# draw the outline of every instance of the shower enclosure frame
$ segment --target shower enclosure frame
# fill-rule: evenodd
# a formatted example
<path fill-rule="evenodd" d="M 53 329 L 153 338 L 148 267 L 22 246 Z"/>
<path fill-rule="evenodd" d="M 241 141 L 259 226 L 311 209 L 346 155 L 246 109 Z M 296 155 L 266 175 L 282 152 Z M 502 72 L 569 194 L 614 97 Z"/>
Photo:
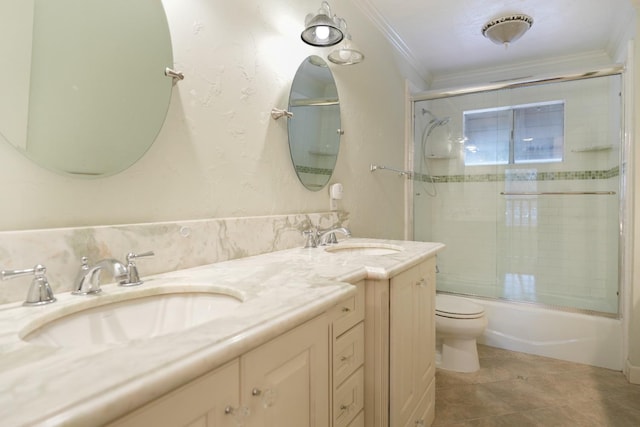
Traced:
<path fill-rule="evenodd" d="M 406 86 L 407 115 L 405 121 L 405 170 L 414 170 L 415 131 L 414 122 L 416 102 L 481 92 L 600 77 L 620 75 L 622 97 L 621 102 L 620 169 L 618 231 L 618 315 L 613 317 L 594 316 L 586 310 L 576 310 L 545 306 L 541 304 L 493 300 L 505 307 L 521 307 L 525 310 L 540 310 L 545 319 L 552 313 L 558 313 L 552 319 L 560 319 L 572 316 L 593 319 L 593 330 L 602 332 L 606 334 L 610 327 L 620 331 L 619 349 L 615 350 L 608 362 L 596 363 L 583 354 L 590 352 L 578 344 L 562 350 L 558 353 L 545 348 L 510 348 L 515 350 L 616 369 L 622 369 L 629 380 L 633 368 L 628 360 L 630 348 L 629 341 L 632 309 L 630 299 L 633 289 L 633 267 L 634 199 L 632 191 L 634 187 L 634 151 L 632 147 L 634 131 L 634 98 L 632 94 L 635 86 L 633 52 L 631 48 L 624 59 L 625 65 L 617 64 L 576 73 L 558 74 L 549 74 L 531 78 L 508 80 L 494 83 L 473 85 L 453 89 L 449 88 L 417 92 L 410 91 Z M 410 240 L 414 239 L 414 204 L 415 192 L 413 176 L 408 176 L 405 182 L 406 207 L 405 212 L 405 239 Z M 503 345 L 497 342 L 496 347 L 509 348 L 509 344 Z M 570 324 L 576 323 L 570 320 Z"/>
<path fill-rule="evenodd" d="M 540 85 L 544 84 L 564 82 L 617 75 L 621 76 L 622 99 L 621 106 L 621 131 L 622 129 L 620 154 L 621 176 L 619 201 L 619 223 L 618 246 L 619 251 L 618 264 L 618 313 L 609 317 L 620 318 L 626 317 L 628 308 L 623 304 L 624 296 L 629 290 L 628 281 L 630 275 L 626 263 L 631 261 L 629 253 L 631 249 L 626 237 L 631 232 L 629 212 L 632 203 L 628 198 L 631 182 L 629 178 L 630 170 L 628 162 L 630 150 L 628 138 L 627 119 L 628 102 L 626 94 L 627 83 L 624 65 L 613 65 L 608 67 L 582 72 L 559 75 L 550 75 L 525 79 L 520 79 L 452 89 L 433 90 L 410 95 L 408 98 L 410 115 L 407 121 L 413 121 L 415 116 L 415 102 L 440 99 L 470 94 Z M 414 219 L 413 210 L 415 193 L 413 179 L 407 179 L 407 220 L 405 232 L 405 238 L 414 239 Z M 415 132 L 412 124 L 407 140 L 406 169 L 413 170 L 415 157 L 414 152 Z M 589 310 L 553 307 L 551 308 L 586 314 L 595 314 Z"/>

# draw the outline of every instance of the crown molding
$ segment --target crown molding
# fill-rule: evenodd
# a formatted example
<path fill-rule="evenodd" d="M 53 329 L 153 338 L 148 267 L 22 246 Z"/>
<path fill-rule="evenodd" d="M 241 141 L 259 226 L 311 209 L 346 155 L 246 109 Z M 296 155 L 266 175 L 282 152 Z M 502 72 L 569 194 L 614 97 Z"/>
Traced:
<path fill-rule="evenodd" d="M 382 34 L 389 41 L 391 45 L 426 84 L 432 88 L 442 88 L 479 81 L 491 81 L 499 79 L 508 79 L 514 76 L 544 73 L 550 70 L 566 69 L 605 65 L 615 63 L 624 62 L 627 43 L 626 41 L 635 37 L 636 17 L 640 15 L 640 0 L 630 0 L 631 13 L 627 13 L 624 20 L 611 32 L 608 43 L 603 50 L 564 56 L 533 60 L 496 68 L 457 70 L 435 74 L 429 70 L 428 66 L 414 56 L 411 50 L 401 37 L 369 0 L 352 0 L 352 2 L 363 14 Z"/>
<path fill-rule="evenodd" d="M 418 60 L 412 53 L 404 41 L 400 36 L 375 7 L 371 4 L 369 0 L 352 0 L 352 2 L 363 14 L 383 35 L 390 43 L 395 50 L 406 60 L 409 65 L 424 81 L 429 86 L 432 80 L 432 76 L 427 67 Z"/>
<path fill-rule="evenodd" d="M 611 58 L 613 62 L 622 62 L 626 57 L 626 50 L 628 41 L 635 38 L 636 26 L 636 16 L 640 7 L 640 0 L 631 0 L 629 7 L 630 10 L 622 14 L 623 16 L 619 24 L 612 29 L 608 42 L 605 49 Z"/>

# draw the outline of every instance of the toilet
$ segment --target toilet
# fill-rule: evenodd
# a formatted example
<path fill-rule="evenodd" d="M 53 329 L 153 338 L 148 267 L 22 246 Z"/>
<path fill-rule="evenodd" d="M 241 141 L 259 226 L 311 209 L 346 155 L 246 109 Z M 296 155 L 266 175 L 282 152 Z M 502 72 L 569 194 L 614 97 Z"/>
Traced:
<path fill-rule="evenodd" d="M 474 372 L 480 369 L 476 340 L 484 331 L 488 322 L 483 307 L 465 298 L 437 293 L 435 310 L 436 338 L 436 364 L 438 368 L 460 372 Z"/>

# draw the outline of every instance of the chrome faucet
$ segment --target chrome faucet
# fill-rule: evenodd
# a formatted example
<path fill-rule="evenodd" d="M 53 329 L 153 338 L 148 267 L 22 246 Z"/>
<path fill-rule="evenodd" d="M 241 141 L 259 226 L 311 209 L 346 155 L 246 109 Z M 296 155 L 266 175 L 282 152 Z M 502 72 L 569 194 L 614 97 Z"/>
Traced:
<path fill-rule="evenodd" d="M 81 261 L 82 263 L 81 270 L 76 279 L 72 293 L 76 295 L 83 295 L 96 294 L 101 292 L 100 283 L 100 277 L 102 270 L 107 269 L 116 281 L 125 280 L 128 276 L 128 270 L 126 265 L 115 259 L 104 259 L 98 262 L 94 266 L 89 266 L 87 257 L 82 257 Z"/>
<path fill-rule="evenodd" d="M 322 231 L 320 229 L 318 232 L 318 245 L 323 246 L 329 244 L 333 244 L 338 243 L 335 233 L 338 232 L 342 234 L 347 238 L 351 237 L 351 232 L 347 228 L 343 227 L 334 228 Z"/>
<path fill-rule="evenodd" d="M 31 269 L 17 270 L 2 270 L 0 273 L 1 280 L 6 280 L 27 275 L 34 275 L 34 278 L 31 283 L 26 300 L 23 304 L 25 306 L 38 306 L 51 303 L 56 301 L 53 292 L 45 275 L 47 269 L 42 265 L 38 264 Z"/>
<path fill-rule="evenodd" d="M 314 228 L 308 229 L 302 232 L 307 239 L 305 244 L 305 248 L 315 248 L 318 246 L 324 246 L 329 244 L 333 244 L 337 243 L 337 239 L 335 235 L 336 232 L 342 233 L 344 235 L 348 238 L 351 237 L 351 232 L 347 228 L 343 227 L 338 227 L 325 230 L 318 230 Z"/>
<path fill-rule="evenodd" d="M 144 282 L 140 278 L 135 260 L 141 258 L 155 256 L 153 251 L 147 252 L 138 254 L 134 253 L 128 253 L 126 257 L 127 263 L 126 265 L 115 259 L 111 258 L 102 260 L 98 262 L 93 266 L 89 266 L 87 257 L 81 257 L 82 264 L 80 272 L 77 276 L 72 294 L 79 295 L 95 294 L 101 292 L 100 283 L 100 277 L 102 270 L 108 270 L 113 277 L 115 281 L 118 281 L 118 285 L 127 287 L 140 285 Z"/>

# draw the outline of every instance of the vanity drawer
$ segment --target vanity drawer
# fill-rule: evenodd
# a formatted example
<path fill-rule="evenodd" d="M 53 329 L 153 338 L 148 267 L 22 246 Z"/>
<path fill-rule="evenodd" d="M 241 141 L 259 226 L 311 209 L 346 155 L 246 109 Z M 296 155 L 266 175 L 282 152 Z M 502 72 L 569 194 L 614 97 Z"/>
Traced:
<path fill-rule="evenodd" d="M 333 380 L 335 385 L 339 385 L 358 368 L 364 364 L 364 325 L 361 321 L 358 325 L 342 335 L 335 340 L 333 351 Z"/>
<path fill-rule="evenodd" d="M 364 319 L 364 281 L 361 281 L 355 284 L 357 290 L 357 294 L 339 303 L 337 307 L 335 307 L 333 315 L 333 336 L 334 338 L 338 337 L 356 324 Z"/>
<path fill-rule="evenodd" d="M 359 369 L 334 391 L 333 407 L 334 427 L 340 427 L 347 426 L 362 409 L 364 404 L 364 371 L 362 366 Z"/>

